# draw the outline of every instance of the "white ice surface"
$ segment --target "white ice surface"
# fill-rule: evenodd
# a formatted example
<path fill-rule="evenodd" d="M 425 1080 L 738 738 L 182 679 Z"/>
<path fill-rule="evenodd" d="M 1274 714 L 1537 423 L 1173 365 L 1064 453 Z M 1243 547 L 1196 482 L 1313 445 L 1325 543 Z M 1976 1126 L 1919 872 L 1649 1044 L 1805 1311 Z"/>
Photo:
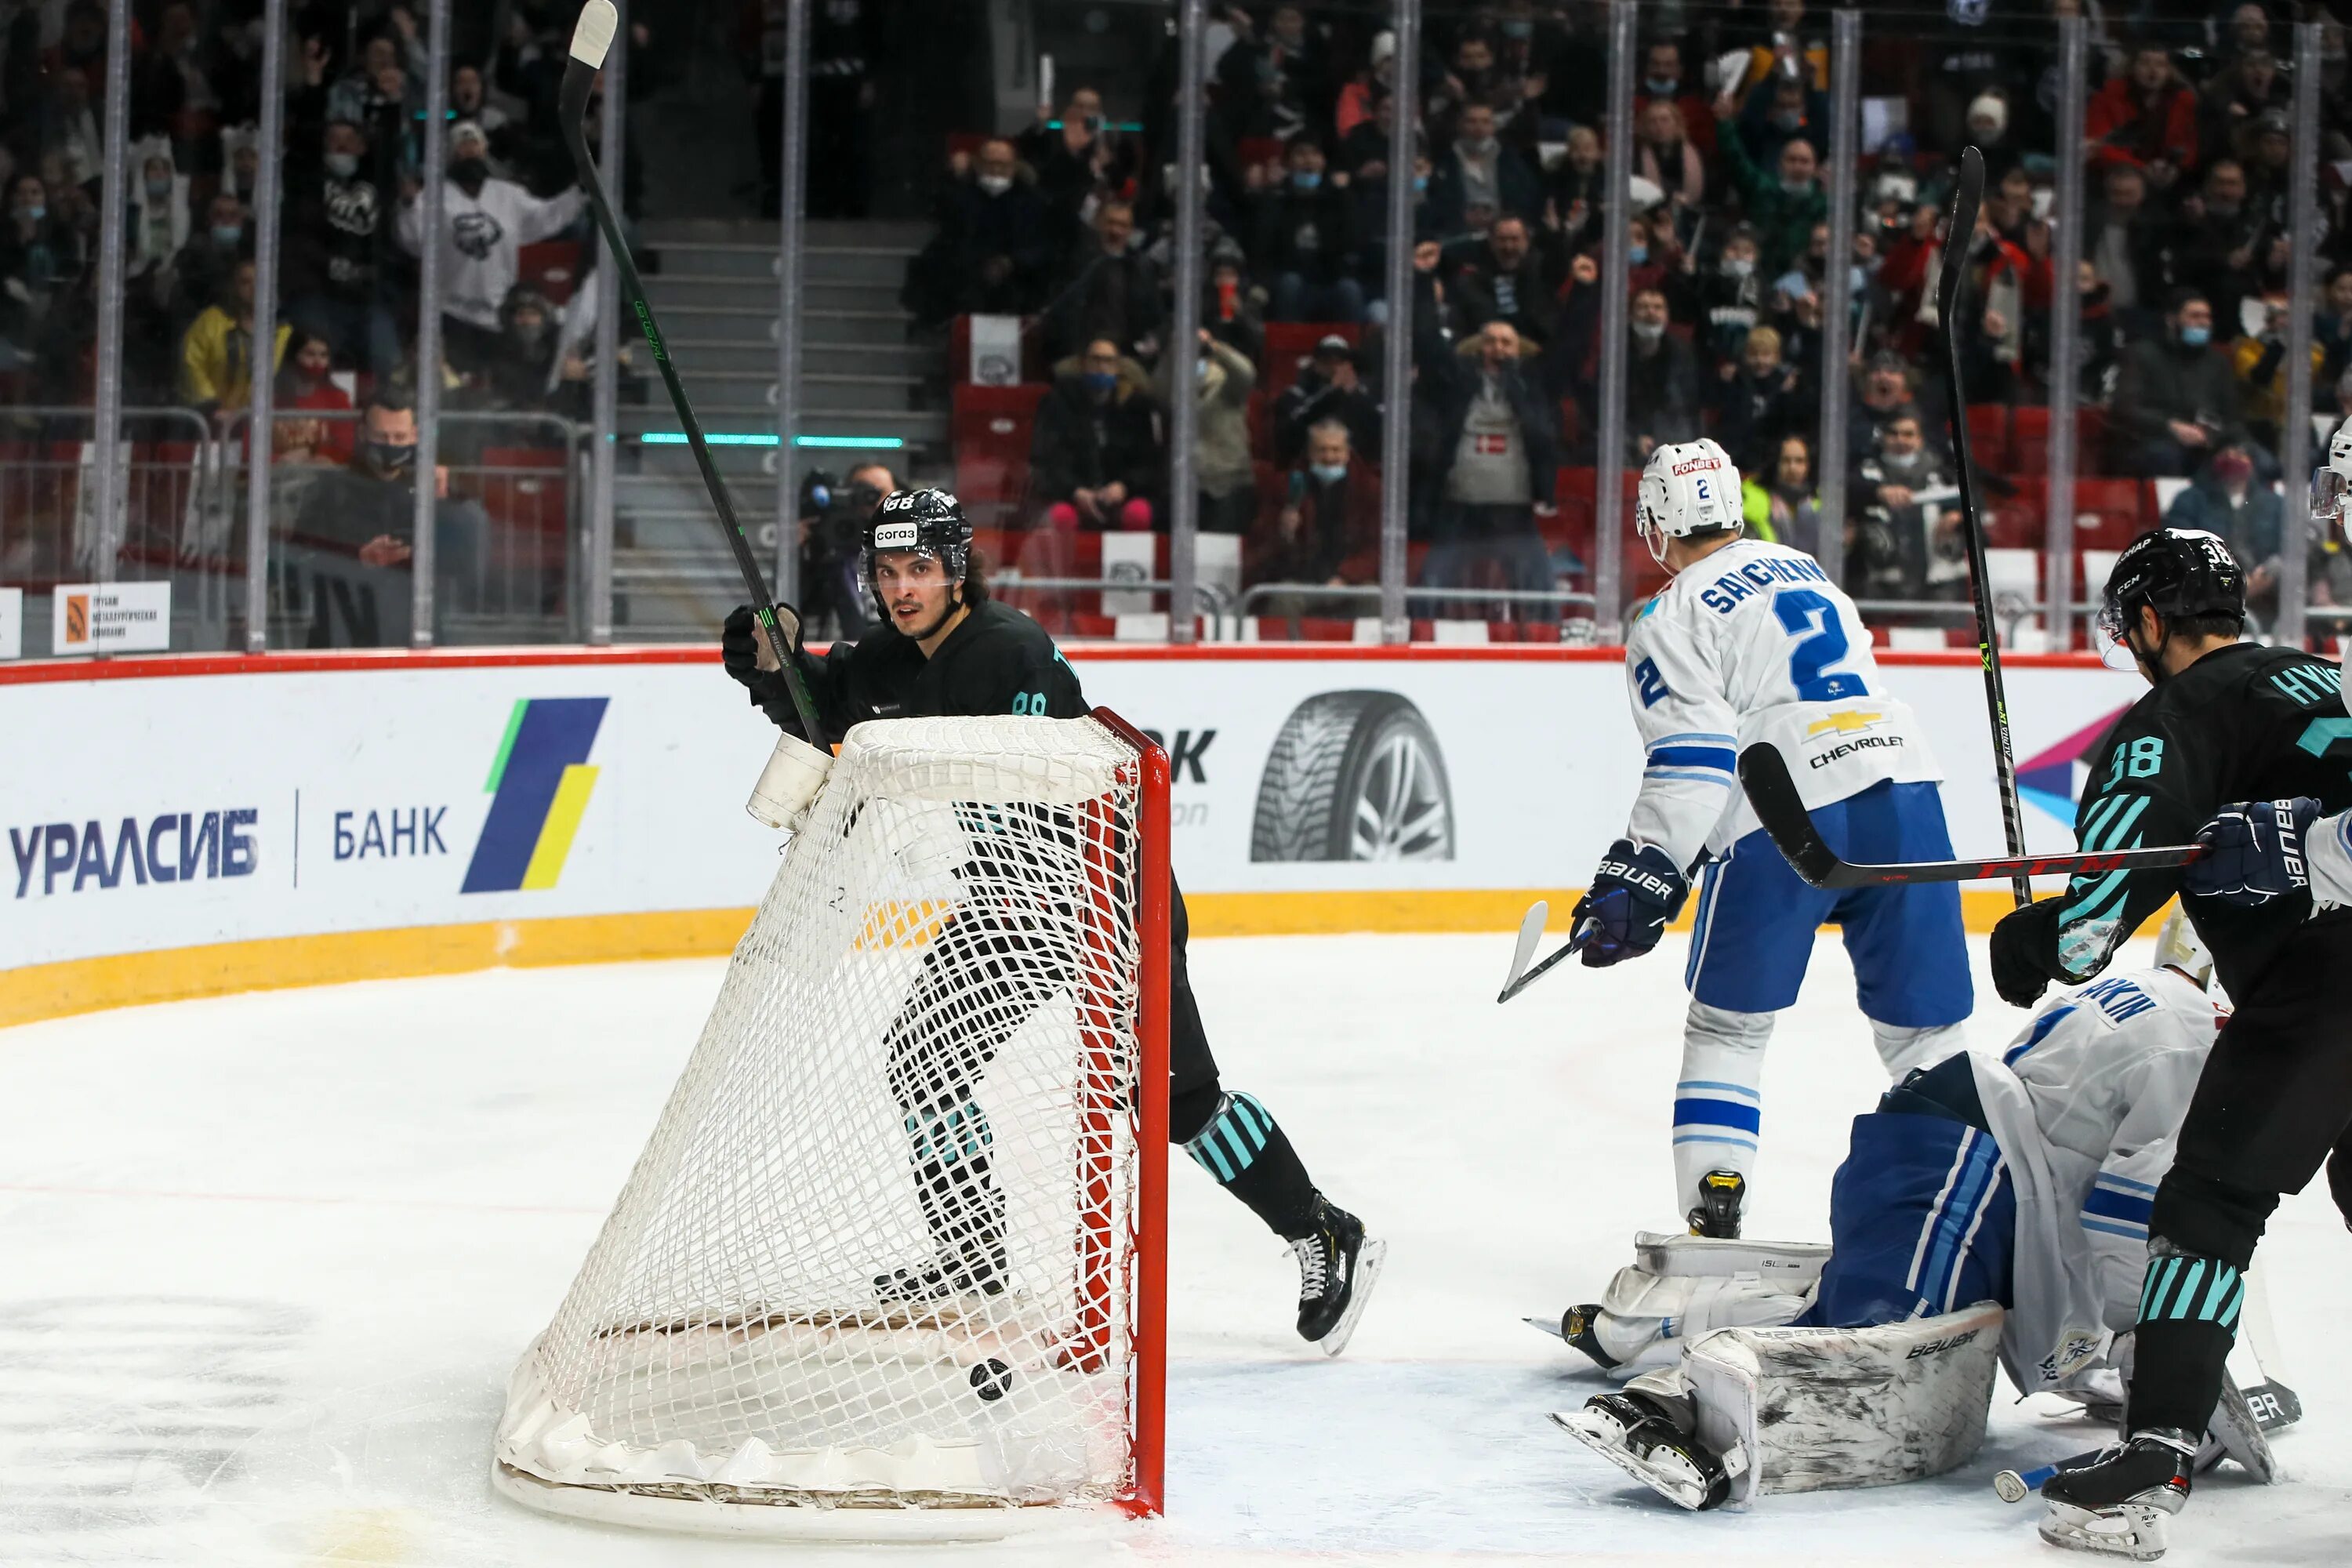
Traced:
<path fill-rule="evenodd" d="M 661 1537 L 547 1520 L 489 1493 L 487 1450 L 507 1371 L 557 1304 L 701 1024 L 722 967 L 703 962 L 517 972 L 279 993 L 104 1014 L 0 1032 L 0 1563 L 745 1564 L 782 1561 L 784 1549 Z M 880 1561 L 1036 1563 L 1516 1562 L 2077 1564 L 2033 1539 L 2033 1505 L 2002 1506 L 1990 1475 L 2093 1447 L 2097 1433 L 2000 1403 L 1983 1457 L 1944 1480 L 1880 1491 L 1763 1500 L 1749 1514 L 1686 1515 L 1628 1484 L 1543 1421 L 1601 1386 L 1519 1319 L 1594 1295 L 1640 1228 L 1672 1223 L 1666 1124 L 1683 1005 L 1679 938 L 1647 961 L 1601 973 L 1565 966 L 1505 1008 L 1495 1005 L 1508 936 L 1259 939 L 1194 943 L 1192 971 L 1227 1080 L 1274 1109 L 1327 1191 L 1392 1240 L 1387 1272 L 1352 1349 L 1335 1363 L 1294 1339 L 1288 1253 L 1181 1157 L 1173 1167 L 1170 1518 L 1149 1525 L 1084 1522 L 996 1547 L 888 1550 Z M 2347 1369 L 2334 1352 L 2352 1245 L 2318 1185 L 2284 1208 L 2262 1253 L 2288 1360 L 2311 1414 L 2279 1447 L 2287 1483 L 2263 1491 L 2227 1472 L 2199 1487 L 2170 1563 L 2352 1563 Z M 1847 1123 L 1882 1087 L 1841 951 L 1828 940 L 1772 1051 L 1751 1235 L 1819 1238 Z M 1990 997 L 1979 940 L 1979 1045 L 2007 1037 L 2015 1016 Z M 873 1553 L 792 1550 L 793 1562 L 872 1563 Z"/>

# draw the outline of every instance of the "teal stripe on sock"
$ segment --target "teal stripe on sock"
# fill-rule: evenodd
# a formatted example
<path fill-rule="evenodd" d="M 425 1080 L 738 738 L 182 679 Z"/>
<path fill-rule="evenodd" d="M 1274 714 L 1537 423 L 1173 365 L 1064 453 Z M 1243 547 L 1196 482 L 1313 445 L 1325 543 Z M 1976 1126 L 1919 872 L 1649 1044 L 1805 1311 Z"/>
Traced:
<path fill-rule="evenodd" d="M 2175 1260 L 2168 1258 L 2150 1258 L 2138 1309 L 2138 1321 L 2153 1321 L 2155 1303 L 2161 1296 L 2164 1286 L 2174 1268 Z"/>
<path fill-rule="evenodd" d="M 2168 1321 L 2188 1321 L 2199 1289 L 2208 1273 L 2209 1260 L 2200 1258 L 2190 1262 L 2183 1272 L 2182 1280 L 2173 1292 L 2162 1315 Z"/>
<path fill-rule="evenodd" d="M 2195 1316 L 2207 1321 L 2220 1322 L 2223 1307 L 2238 1284 L 2238 1271 L 2224 1265 L 2216 1264 L 2211 1282 Z"/>
<path fill-rule="evenodd" d="M 1213 1146 L 1213 1128 L 1187 1145 L 1187 1151 L 1197 1163 L 1222 1183 L 1230 1184 L 1235 1174 L 1223 1155 Z"/>
<path fill-rule="evenodd" d="M 2222 1313 L 2216 1321 L 2219 1326 L 2233 1334 L 2242 1305 L 2244 1291 L 2242 1279 L 2232 1290 L 2225 1304 Z"/>

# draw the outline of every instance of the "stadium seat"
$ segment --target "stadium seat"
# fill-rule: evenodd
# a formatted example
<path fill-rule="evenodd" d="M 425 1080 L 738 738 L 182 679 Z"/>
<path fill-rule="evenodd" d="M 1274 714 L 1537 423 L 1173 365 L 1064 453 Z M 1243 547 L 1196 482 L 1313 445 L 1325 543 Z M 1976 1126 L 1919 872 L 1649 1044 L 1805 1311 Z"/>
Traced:
<path fill-rule="evenodd" d="M 952 388 L 951 429 L 954 440 L 957 491 L 975 522 L 1002 527 L 1024 524 L 1031 520 L 1016 515 L 1028 489 L 1030 454 L 1036 408 L 1049 389 L 1045 384 L 1025 383 L 1006 386 L 957 385 Z"/>
<path fill-rule="evenodd" d="M 582 246 L 578 241 L 559 238 L 523 246 L 518 253 L 519 280 L 541 292 L 558 306 L 567 302 L 577 286 L 582 264 Z"/>
<path fill-rule="evenodd" d="M 1967 422 L 1972 457 L 1979 470 L 1988 472 L 2008 472 L 2012 466 L 2009 460 L 2011 407 L 2000 404 L 1979 404 L 1968 405 Z"/>

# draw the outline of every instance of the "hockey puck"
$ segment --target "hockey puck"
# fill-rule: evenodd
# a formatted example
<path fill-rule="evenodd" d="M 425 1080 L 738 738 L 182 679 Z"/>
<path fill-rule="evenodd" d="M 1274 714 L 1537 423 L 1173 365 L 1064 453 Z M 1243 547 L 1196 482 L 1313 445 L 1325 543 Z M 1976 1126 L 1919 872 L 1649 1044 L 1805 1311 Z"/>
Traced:
<path fill-rule="evenodd" d="M 990 1358 L 971 1367 L 969 1376 L 972 1388 L 982 1401 L 991 1402 L 1000 1400 L 1010 1391 L 1012 1384 L 1012 1370 L 1008 1364 L 997 1358 Z"/>

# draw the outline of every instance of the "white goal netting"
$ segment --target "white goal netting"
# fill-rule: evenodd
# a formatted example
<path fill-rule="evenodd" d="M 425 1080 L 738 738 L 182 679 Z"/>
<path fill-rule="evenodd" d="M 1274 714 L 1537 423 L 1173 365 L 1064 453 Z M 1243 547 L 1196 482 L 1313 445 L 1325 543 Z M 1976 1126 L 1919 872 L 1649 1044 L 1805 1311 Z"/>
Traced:
<path fill-rule="evenodd" d="M 903 1510 L 1111 1500 L 1131 1485 L 1137 1205 L 1140 759 L 1097 721 L 1009 718 L 877 721 L 855 729 L 730 963 L 718 1003 L 644 1152 L 562 1308 L 514 1371 L 495 1452 L 501 1487 L 540 1506 L 614 1516 L 616 1498 Z"/>

